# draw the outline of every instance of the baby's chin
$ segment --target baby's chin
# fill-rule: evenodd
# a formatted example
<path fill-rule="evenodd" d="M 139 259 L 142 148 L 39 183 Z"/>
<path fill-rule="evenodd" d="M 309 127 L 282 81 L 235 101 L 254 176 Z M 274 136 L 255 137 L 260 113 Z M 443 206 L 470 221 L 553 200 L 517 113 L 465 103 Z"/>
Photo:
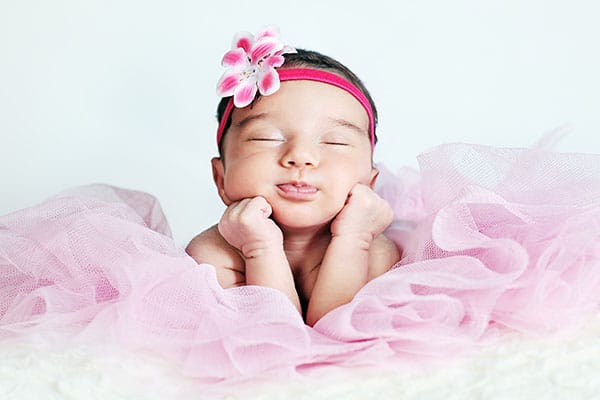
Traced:
<path fill-rule="evenodd" d="M 308 212 L 305 214 L 288 210 L 283 207 L 283 209 L 274 208 L 271 217 L 282 229 L 297 230 L 318 230 L 329 226 L 339 211 L 330 215 L 317 215 L 313 212 Z"/>

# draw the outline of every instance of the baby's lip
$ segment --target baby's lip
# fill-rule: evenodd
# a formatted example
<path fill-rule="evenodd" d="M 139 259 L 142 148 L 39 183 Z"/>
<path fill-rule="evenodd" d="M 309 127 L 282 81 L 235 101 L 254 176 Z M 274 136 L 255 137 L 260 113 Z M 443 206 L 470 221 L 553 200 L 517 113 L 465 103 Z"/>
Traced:
<path fill-rule="evenodd" d="M 314 186 L 304 182 L 285 182 L 287 183 L 278 184 L 277 187 L 282 191 L 285 196 L 300 199 L 307 199 L 315 195 L 319 190 L 318 188 Z"/>

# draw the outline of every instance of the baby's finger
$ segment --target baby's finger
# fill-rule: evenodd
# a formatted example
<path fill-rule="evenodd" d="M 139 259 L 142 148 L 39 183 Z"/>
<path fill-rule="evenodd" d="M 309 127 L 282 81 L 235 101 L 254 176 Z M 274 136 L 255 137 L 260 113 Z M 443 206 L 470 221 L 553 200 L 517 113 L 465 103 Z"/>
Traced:
<path fill-rule="evenodd" d="M 372 190 L 369 186 L 359 183 L 353 186 L 350 192 L 348 197 L 353 197 L 351 196 L 358 197 L 362 197 L 366 195 L 369 195 L 372 191 Z"/>
<path fill-rule="evenodd" d="M 266 219 L 271 215 L 272 211 L 271 205 L 267 202 L 265 198 L 260 196 L 258 196 L 251 199 L 246 206 L 248 210 L 256 211 L 261 213 Z"/>
<path fill-rule="evenodd" d="M 249 199 L 243 199 L 238 201 L 237 201 L 230 204 L 225 211 L 223 215 L 224 218 L 233 219 L 237 218 L 243 211 L 245 209 Z"/>

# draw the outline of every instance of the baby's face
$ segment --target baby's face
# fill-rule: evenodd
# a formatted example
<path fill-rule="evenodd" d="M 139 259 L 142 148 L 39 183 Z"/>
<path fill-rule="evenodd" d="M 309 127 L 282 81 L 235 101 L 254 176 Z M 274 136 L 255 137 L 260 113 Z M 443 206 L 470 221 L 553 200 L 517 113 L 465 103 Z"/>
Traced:
<path fill-rule="evenodd" d="M 263 196 L 273 207 L 273 217 L 280 225 L 291 229 L 328 224 L 342 208 L 352 187 L 358 183 L 373 185 L 377 172 L 372 163 L 368 114 L 353 96 L 342 89 L 327 84 L 310 81 L 285 81 L 275 94 L 261 98 L 252 105 L 233 112 L 231 126 L 223 139 L 223 159 L 213 159 L 213 167 L 219 192 L 226 205 L 244 198 Z"/>

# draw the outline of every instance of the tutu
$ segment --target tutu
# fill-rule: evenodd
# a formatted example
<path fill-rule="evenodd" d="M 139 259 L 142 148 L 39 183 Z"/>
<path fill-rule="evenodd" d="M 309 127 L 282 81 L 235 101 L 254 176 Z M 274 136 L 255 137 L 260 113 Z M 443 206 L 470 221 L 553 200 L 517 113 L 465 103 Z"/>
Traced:
<path fill-rule="evenodd" d="M 117 344 L 128 350 L 153 352 L 173 360 L 185 374 L 207 383 L 230 382 L 264 375 L 289 376 L 322 365 L 378 365 L 384 362 L 441 358 L 458 353 L 506 330 L 538 335 L 576 324 L 598 310 L 600 299 L 600 156 L 455 144 L 440 146 L 418 157 L 420 170 L 403 169 L 394 174 L 382 167 L 377 190 L 395 209 L 395 220 L 386 233 L 402 248 L 402 259 L 393 269 L 364 286 L 351 302 L 326 314 L 313 328 L 306 326 L 286 296 L 274 289 L 252 286 L 227 289 L 220 288 L 212 265 L 198 265 L 170 237 L 168 225 L 156 199 L 149 194 L 102 185 L 84 186 L 58 195 L 37 206 L 0 217 L 0 338 L 39 338 L 57 346 L 79 343 Z"/>

